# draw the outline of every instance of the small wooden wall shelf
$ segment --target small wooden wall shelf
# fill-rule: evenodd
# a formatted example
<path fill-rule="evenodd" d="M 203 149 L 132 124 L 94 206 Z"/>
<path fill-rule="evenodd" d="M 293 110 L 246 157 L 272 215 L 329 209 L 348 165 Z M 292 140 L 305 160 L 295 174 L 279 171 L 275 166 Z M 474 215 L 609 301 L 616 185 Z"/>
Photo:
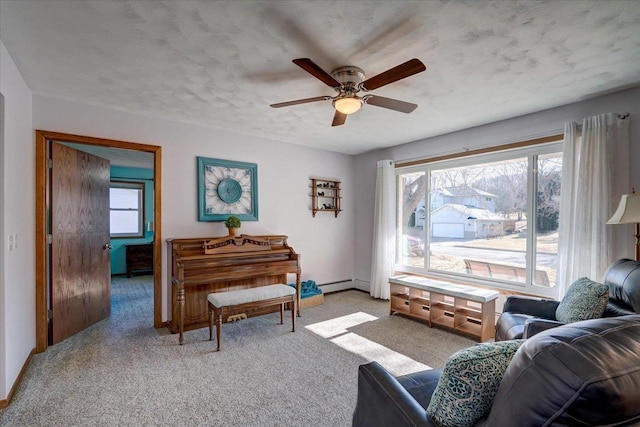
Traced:
<path fill-rule="evenodd" d="M 312 205 L 312 216 L 315 217 L 317 212 L 333 212 L 336 218 L 341 210 L 340 181 L 330 180 L 311 178 L 310 181 Z"/>

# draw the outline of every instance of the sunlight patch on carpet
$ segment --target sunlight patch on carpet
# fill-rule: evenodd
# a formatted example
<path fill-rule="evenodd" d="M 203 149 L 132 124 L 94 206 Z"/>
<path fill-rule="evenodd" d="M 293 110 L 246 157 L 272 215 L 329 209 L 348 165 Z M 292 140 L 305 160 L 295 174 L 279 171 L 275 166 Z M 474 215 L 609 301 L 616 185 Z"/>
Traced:
<path fill-rule="evenodd" d="M 378 320 L 378 318 L 369 314 L 362 312 L 359 312 L 343 316 L 306 326 L 307 329 L 324 338 L 331 338 L 348 332 L 348 328 L 353 327 L 368 322 Z"/>
<path fill-rule="evenodd" d="M 368 339 L 354 333 L 348 331 L 349 328 L 368 322 L 378 320 L 378 318 L 369 314 L 361 312 L 351 314 L 306 326 L 307 329 L 324 338 L 330 339 L 331 342 L 348 351 L 363 357 L 370 361 L 377 361 L 395 376 L 404 375 L 420 371 L 433 369 L 429 366 L 418 362 L 404 355 Z"/>
<path fill-rule="evenodd" d="M 388 370 L 392 375 L 397 376 L 404 375 L 416 372 L 433 369 L 429 366 L 418 362 L 404 355 L 363 337 L 353 333 L 350 333 L 331 339 L 332 342 L 348 351 L 359 355 L 371 361 L 376 361 Z"/>

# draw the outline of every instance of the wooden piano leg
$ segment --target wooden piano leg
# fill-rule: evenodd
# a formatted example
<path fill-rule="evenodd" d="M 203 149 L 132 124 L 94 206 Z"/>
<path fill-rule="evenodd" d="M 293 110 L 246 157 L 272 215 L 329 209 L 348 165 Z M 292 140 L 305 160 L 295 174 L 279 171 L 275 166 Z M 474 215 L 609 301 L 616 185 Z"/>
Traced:
<path fill-rule="evenodd" d="M 301 301 L 301 277 L 300 279 L 301 274 L 299 271 L 296 275 L 296 289 L 297 309 L 297 317 L 301 317 L 300 311 Z"/>
<path fill-rule="evenodd" d="M 285 303 L 281 303 L 280 306 L 280 324 L 283 324 L 284 310 Z M 293 309 L 292 310 L 293 312 Z"/>
<path fill-rule="evenodd" d="M 184 317 L 185 295 L 185 291 L 183 287 L 182 289 L 178 289 L 177 294 L 177 299 L 179 310 L 179 320 L 178 318 L 179 326 L 179 344 L 182 345 L 183 343 L 183 333 Z"/>
<path fill-rule="evenodd" d="M 292 307 L 292 311 L 291 309 L 292 315 L 292 332 L 295 332 L 295 321 L 296 313 L 295 315 L 296 310 Z M 292 298 L 291 304 L 295 306 L 296 304 L 296 299 L 298 298 Z M 299 315 L 299 310 L 298 312 L 298 317 Z"/>
<path fill-rule="evenodd" d="M 212 334 L 214 323 L 214 311 L 212 307 L 211 303 L 208 303 L 209 323 L 209 341 L 213 340 L 212 339 Z"/>
<path fill-rule="evenodd" d="M 222 320 L 222 315 L 223 309 L 218 309 L 220 310 L 216 310 L 216 318 L 217 316 L 216 323 L 216 329 L 217 347 L 217 351 L 221 350 L 220 349 L 221 334 Z"/>

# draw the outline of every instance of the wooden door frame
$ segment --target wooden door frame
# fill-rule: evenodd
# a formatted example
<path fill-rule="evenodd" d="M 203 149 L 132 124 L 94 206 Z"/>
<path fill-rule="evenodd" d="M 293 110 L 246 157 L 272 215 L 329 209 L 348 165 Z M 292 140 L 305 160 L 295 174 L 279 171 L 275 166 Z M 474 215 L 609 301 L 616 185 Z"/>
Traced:
<path fill-rule="evenodd" d="M 47 215 L 46 210 L 47 206 L 47 141 L 50 140 L 148 152 L 154 154 L 154 243 L 153 247 L 154 259 L 154 327 L 159 328 L 163 326 L 161 309 L 162 297 L 162 283 L 161 207 L 161 147 L 152 145 L 84 136 L 41 130 L 36 130 L 35 134 L 36 168 L 35 191 L 36 195 L 35 206 L 35 249 L 36 263 L 35 267 L 36 291 L 36 353 L 44 352 L 48 347 L 47 284 L 47 264 L 46 255 L 47 251 L 46 234 Z"/>

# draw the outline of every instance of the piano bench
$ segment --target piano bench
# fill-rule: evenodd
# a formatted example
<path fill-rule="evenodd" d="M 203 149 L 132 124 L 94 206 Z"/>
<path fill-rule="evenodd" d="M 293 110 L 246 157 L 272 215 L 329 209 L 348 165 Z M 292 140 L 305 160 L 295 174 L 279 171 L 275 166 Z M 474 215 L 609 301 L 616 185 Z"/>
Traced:
<path fill-rule="evenodd" d="M 220 350 L 222 320 L 224 315 L 230 311 L 239 311 L 245 309 L 250 309 L 266 307 L 276 305 L 280 305 L 280 324 L 283 324 L 284 308 L 285 304 L 290 303 L 292 315 L 292 332 L 295 332 L 296 293 L 296 289 L 290 286 L 283 284 L 273 284 L 275 285 L 260 286 L 252 288 L 233 291 L 216 292 L 208 294 L 209 328 L 209 340 L 212 341 L 212 336 L 214 321 L 216 325 L 217 351 Z"/>

